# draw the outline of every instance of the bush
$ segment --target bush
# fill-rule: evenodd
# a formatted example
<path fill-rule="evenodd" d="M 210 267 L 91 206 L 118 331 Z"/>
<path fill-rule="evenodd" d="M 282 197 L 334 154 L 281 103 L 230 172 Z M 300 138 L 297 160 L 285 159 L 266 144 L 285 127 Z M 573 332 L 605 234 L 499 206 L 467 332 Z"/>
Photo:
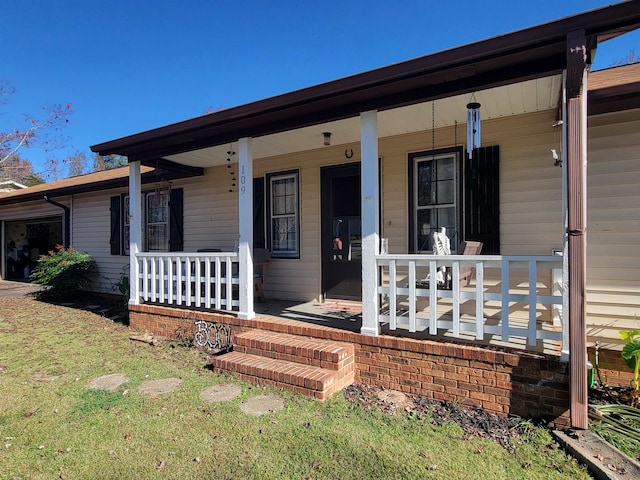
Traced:
<path fill-rule="evenodd" d="M 97 274 L 97 265 L 89 254 L 76 251 L 73 247 L 66 248 L 61 245 L 56 245 L 55 250 L 49 251 L 47 255 L 42 255 L 39 259 L 36 267 L 30 276 L 33 282 L 48 287 L 43 293 L 48 296 L 57 297 L 70 297 L 76 294 L 85 286 L 91 283 Z"/>

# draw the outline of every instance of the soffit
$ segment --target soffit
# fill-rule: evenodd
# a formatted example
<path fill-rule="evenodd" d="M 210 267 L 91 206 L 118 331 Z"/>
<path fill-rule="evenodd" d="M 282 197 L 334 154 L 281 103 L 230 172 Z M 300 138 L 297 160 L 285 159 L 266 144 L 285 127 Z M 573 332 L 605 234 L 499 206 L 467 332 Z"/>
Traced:
<path fill-rule="evenodd" d="M 487 120 L 558 108 L 562 82 L 561 74 L 485 90 L 474 93 L 475 98 L 481 105 L 481 118 Z M 466 123 L 466 105 L 472 97 L 468 94 L 464 94 L 432 101 L 381 111 L 378 115 L 378 133 L 380 138 L 412 133 L 431 129 L 433 108 L 436 129 Z M 339 120 L 254 138 L 252 143 L 253 159 L 259 159 L 323 148 L 323 131 L 331 132 L 331 146 L 360 142 L 360 126 L 359 117 L 351 117 L 346 119 Z M 225 164 L 228 157 L 227 152 L 230 147 L 237 152 L 237 143 L 205 148 L 164 157 L 176 163 L 202 168 Z M 464 130 L 460 129 L 460 143 L 464 142 Z"/>

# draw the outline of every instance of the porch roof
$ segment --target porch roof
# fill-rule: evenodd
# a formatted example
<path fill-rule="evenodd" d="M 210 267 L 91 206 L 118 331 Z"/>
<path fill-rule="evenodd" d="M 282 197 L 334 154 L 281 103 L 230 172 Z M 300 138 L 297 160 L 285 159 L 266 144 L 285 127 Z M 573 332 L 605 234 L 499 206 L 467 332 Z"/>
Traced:
<path fill-rule="evenodd" d="M 364 111 L 375 109 L 381 111 L 554 75 L 560 73 L 566 66 L 568 32 L 584 30 L 592 51 L 598 43 L 640 27 L 640 12 L 636 1 L 627 1 L 503 35 L 284 94 L 235 107 L 92 146 L 93 151 L 105 155 L 116 153 L 146 164 L 152 164 L 159 158 L 174 156 L 173 160 L 183 163 L 177 154 L 233 142 L 243 137 L 259 137 L 353 117 Z"/>
<path fill-rule="evenodd" d="M 42 200 L 45 195 L 51 198 L 80 193 L 100 191 L 112 188 L 128 187 L 129 177 L 129 170 L 127 166 L 77 176 L 7 192 L 0 192 L 0 205 L 6 205 L 35 200 Z M 182 166 L 164 160 L 153 167 L 143 166 L 141 170 L 142 176 L 142 183 L 151 183 L 160 180 L 171 180 L 204 174 L 202 169 Z"/>

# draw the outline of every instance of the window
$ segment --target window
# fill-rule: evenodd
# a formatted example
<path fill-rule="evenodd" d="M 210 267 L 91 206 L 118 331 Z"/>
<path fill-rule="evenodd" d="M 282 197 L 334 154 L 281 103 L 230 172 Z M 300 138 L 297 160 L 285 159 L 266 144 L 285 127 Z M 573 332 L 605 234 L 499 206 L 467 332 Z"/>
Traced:
<path fill-rule="evenodd" d="M 445 227 L 450 238 L 452 251 L 456 251 L 459 240 L 460 194 L 459 156 L 457 150 L 447 152 L 429 152 L 410 155 L 410 162 L 411 180 L 410 184 L 412 213 L 411 223 L 413 232 L 411 241 L 414 252 L 431 252 L 433 247 L 432 243 L 433 233 Z"/>
<path fill-rule="evenodd" d="M 299 258 L 299 233 L 300 229 L 299 222 L 299 175 L 297 171 L 269 175 L 267 179 L 269 191 L 269 234 L 272 257 L 291 258 Z"/>
<path fill-rule="evenodd" d="M 443 150 L 416 153 L 409 156 L 409 247 L 411 253 L 432 252 L 432 233 L 444 226 L 451 241 L 451 252 L 458 251 L 460 244 L 463 240 L 483 242 L 482 252 L 486 254 L 500 254 L 499 147 L 495 145 L 475 149 L 471 158 L 464 155 L 461 147 Z"/>
<path fill-rule="evenodd" d="M 183 189 L 173 189 L 170 193 L 150 191 L 142 194 L 142 241 L 141 250 L 146 251 L 179 251 L 183 250 L 182 243 Z M 111 254 L 116 255 L 128 255 L 130 234 L 129 211 L 130 198 L 128 194 L 111 198 L 111 234 L 110 238 Z"/>
<path fill-rule="evenodd" d="M 169 235 L 168 237 L 169 225 L 168 221 L 169 215 L 169 197 L 168 193 L 153 192 L 145 194 L 146 212 L 143 233 L 143 242 L 146 251 L 168 251 Z"/>

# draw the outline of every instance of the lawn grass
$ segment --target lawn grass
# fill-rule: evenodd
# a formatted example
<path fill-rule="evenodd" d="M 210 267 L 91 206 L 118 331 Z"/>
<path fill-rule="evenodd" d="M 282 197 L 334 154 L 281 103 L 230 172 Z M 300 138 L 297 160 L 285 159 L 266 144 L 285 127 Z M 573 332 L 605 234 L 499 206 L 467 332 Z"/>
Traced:
<path fill-rule="evenodd" d="M 198 350 L 166 345 L 154 346 L 128 340 L 128 328 L 91 312 L 40 302 L 30 298 L 0 298 L 0 479 L 205 479 L 468 479 L 583 479 L 590 478 L 585 469 L 563 453 L 552 441 L 546 430 L 531 426 L 529 435 L 519 440 L 511 453 L 494 441 L 466 436 L 456 424 L 434 426 L 427 417 L 388 415 L 375 408 L 368 411 L 337 394 L 322 404 L 292 393 L 255 386 L 232 377 L 215 374 L 206 368 L 205 355 Z M 248 416 L 238 408 L 245 398 L 266 392 L 281 394 L 286 399 L 284 410 L 259 417 Z M 243 386 L 242 396 L 232 401 L 208 404 L 199 399 L 200 392 L 210 385 L 234 382 Z M 143 381 L 178 376 L 184 383 L 171 393 L 152 395 L 138 393 L 137 388 Z M 130 381 L 112 393 L 86 389 L 87 384 L 92 378 L 113 373 L 126 373 Z"/>

